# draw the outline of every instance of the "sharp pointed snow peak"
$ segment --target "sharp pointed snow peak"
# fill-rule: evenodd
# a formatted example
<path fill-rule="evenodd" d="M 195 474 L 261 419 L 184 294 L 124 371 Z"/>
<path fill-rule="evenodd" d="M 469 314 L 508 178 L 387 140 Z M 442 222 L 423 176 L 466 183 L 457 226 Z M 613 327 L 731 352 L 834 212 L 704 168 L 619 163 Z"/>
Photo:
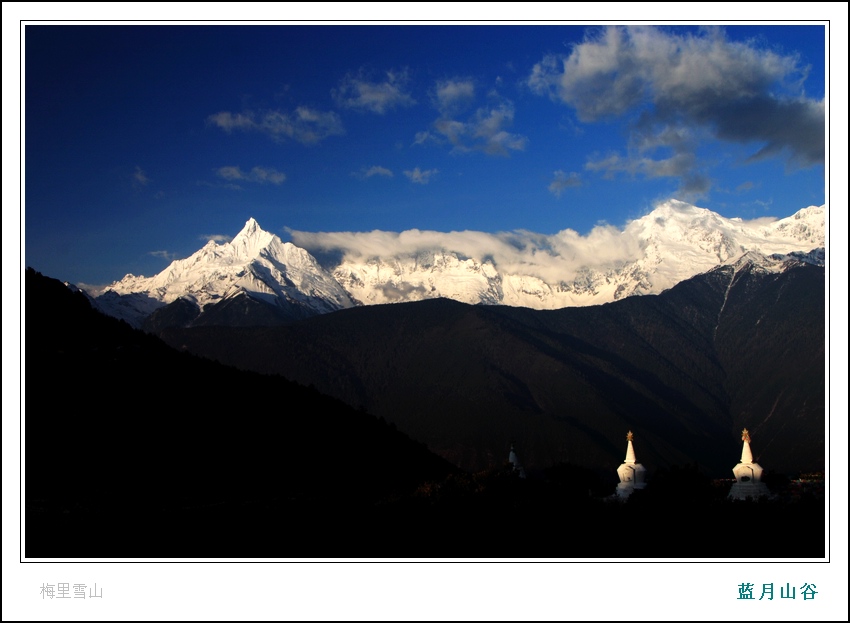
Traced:
<path fill-rule="evenodd" d="M 259 232 L 266 233 L 268 232 L 264 232 L 255 218 L 251 217 L 246 222 L 244 226 L 234 239 L 235 240 L 240 237 L 244 238 L 252 236 Z"/>
<path fill-rule="evenodd" d="M 277 237 L 275 235 L 262 229 L 257 221 L 252 217 L 250 217 L 243 228 L 233 239 L 229 244 L 237 255 L 250 258 L 255 257 Z"/>

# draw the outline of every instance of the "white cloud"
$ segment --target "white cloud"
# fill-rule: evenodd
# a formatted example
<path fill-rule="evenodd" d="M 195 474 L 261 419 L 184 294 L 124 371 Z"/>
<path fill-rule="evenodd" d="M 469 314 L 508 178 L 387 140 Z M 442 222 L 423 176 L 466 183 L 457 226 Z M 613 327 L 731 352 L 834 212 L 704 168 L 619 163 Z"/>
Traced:
<path fill-rule="evenodd" d="M 412 170 L 407 170 L 403 171 L 404 175 L 409 178 L 412 182 L 420 184 L 425 184 L 429 183 L 431 176 L 438 173 L 438 169 L 433 169 L 422 171 L 418 166 Z"/>
<path fill-rule="evenodd" d="M 504 101 L 496 106 L 479 108 L 468 120 L 462 121 L 447 117 L 441 117 L 433 123 L 434 132 L 417 132 L 415 144 L 421 144 L 429 141 L 446 142 L 452 145 L 452 151 L 463 153 L 477 151 L 492 155 L 508 156 L 510 151 L 524 150 L 528 143 L 527 137 L 511 133 L 505 129 L 513 124 L 514 108 L 510 102 Z"/>
<path fill-rule="evenodd" d="M 463 257 L 492 261 L 497 268 L 508 273 L 535 276 L 552 283 L 574 277 L 580 267 L 610 268 L 638 258 L 641 246 L 640 240 L 613 226 L 599 225 L 585 236 L 568 229 L 553 235 L 547 235 L 524 231 L 489 233 L 470 231 L 438 232 L 413 229 L 401 232 L 374 231 L 370 232 L 322 232 L 316 233 L 288 230 L 293 243 L 314 253 L 333 252 L 345 261 L 362 262 L 372 258 L 409 257 L 425 252 L 438 251 L 454 252 Z"/>
<path fill-rule="evenodd" d="M 436 137 L 433 136 L 430 132 L 426 131 L 421 131 L 416 133 L 413 144 L 416 145 L 420 144 L 424 144 L 431 141 L 437 141 Z"/>
<path fill-rule="evenodd" d="M 434 104 L 439 111 L 444 115 L 451 115 L 461 111 L 466 107 L 474 100 L 475 92 L 475 87 L 472 79 L 456 79 L 437 82 L 434 91 Z"/>
<path fill-rule="evenodd" d="M 393 177 L 393 172 L 385 167 L 376 165 L 368 168 L 364 168 L 358 173 L 354 175 L 361 179 L 367 179 L 377 175 L 377 176 L 388 177 Z"/>
<path fill-rule="evenodd" d="M 239 166 L 224 166 L 215 170 L 217 175 L 225 180 L 234 181 L 238 180 L 262 184 L 269 183 L 276 185 L 282 184 L 286 179 L 286 175 L 272 168 L 257 166 L 253 167 L 250 172 L 243 172 Z"/>
<path fill-rule="evenodd" d="M 147 254 L 149 255 L 171 261 L 177 258 L 177 254 L 168 252 L 164 250 L 159 250 L 155 251 L 151 251 Z"/>
<path fill-rule="evenodd" d="M 276 185 L 282 184 L 286 179 L 286 175 L 283 173 L 271 168 L 256 166 L 252 168 L 250 175 L 252 181 L 263 183 L 270 183 Z"/>
<path fill-rule="evenodd" d="M 229 190 L 233 190 L 238 191 L 243 190 L 243 187 L 237 184 L 231 182 L 221 183 L 214 183 L 204 180 L 196 180 L 196 185 L 205 187 L 214 188 L 223 188 Z"/>
<path fill-rule="evenodd" d="M 554 178 L 547 189 L 557 197 L 560 197 L 564 190 L 571 187 L 577 187 L 582 185 L 580 174 L 573 172 L 567 173 L 561 170 L 554 171 Z"/>
<path fill-rule="evenodd" d="M 526 83 L 532 90 L 573 107 L 580 120 L 588 123 L 639 112 L 639 120 L 632 126 L 627 155 L 592 163 L 593 170 L 602 170 L 606 161 L 611 165 L 608 171 L 621 171 L 653 177 L 680 177 L 684 191 L 704 192 L 710 185 L 696 158 L 697 137 L 758 146 L 750 161 L 783 154 L 794 165 L 805 166 L 824 163 L 824 101 L 806 98 L 802 86 L 808 71 L 794 55 L 783 55 L 750 42 L 729 42 L 721 29 L 706 29 L 697 34 L 679 35 L 654 26 L 610 27 L 604 28 L 573 47 L 567 56 L 548 56 L 535 65 Z"/>
<path fill-rule="evenodd" d="M 229 133 L 234 130 L 254 130 L 258 129 L 257 124 L 254 120 L 254 113 L 250 112 L 246 114 L 240 113 L 235 114 L 223 111 L 208 117 L 208 122 L 217 126 Z"/>
<path fill-rule="evenodd" d="M 416 133 L 413 144 L 418 145 L 427 143 L 450 144 L 453 152 L 462 153 L 478 151 L 491 155 L 508 156 L 510 151 L 523 151 L 529 142 L 526 136 L 511 133 L 507 130 L 514 122 L 514 107 L 512 102 L 499 96 L 494 90 L 487 94 L 492 103 L 479 108 L 464 120 L 458 118 L 475 100 L 475 85 L 469 78 L 438 81 L 435 85 L 432 97 L 434 106 L 441 114 L 433 123 L 431 129 Z"/>
<path fill-rule="evenodd" d="M 214 241 L 218 243 L 224 243 L 229 242 L 233 239 L 231 236 L 219 234 L 206 234 L 198 237 L 202 240 L 209 241 Z"/>
<path fill-rule="evenodd" d="M 372 82 L 365 78 L 362 71 L 357 75 L 347 75 L 340 83 L 339 87 L 331 91 L 339 106 L 382 114 L 397 107 L 407 107 L 416 104 L 415 100 L 404 90 L 409 80 L 406 71 L 386 71 L 386 81 L 380 82 Z"/>
<path fill-rule="evenodd" d="M 291 113 L 274 110 L 257 113 L 250 111 L 235 114 L 224 111 L 209 116 L 206 121 L 229 133 L 235 130 L 260 132 L 269 136 L 276 141 L 290 139 L 306 144 L 317 144 L 329 136 L 345 134 L 340 117 L 334 111 L 324 112 L 301 106 Z"/>
<path fill-rule="evenodd" d="M 138 166 L 136 166 L 133 176 L 134 182 L 136 184 L 143 186 L 147 185 L 150 181 L 145 172 Z"/>
<path fill-rule="evenodd" d="M 230 180 L 239 179 L 245 179 L 245 175 L 238 166 L 224 166 L 226 167 L 221 167 L 216 170 L 216 174 L 220 177 Z"/>

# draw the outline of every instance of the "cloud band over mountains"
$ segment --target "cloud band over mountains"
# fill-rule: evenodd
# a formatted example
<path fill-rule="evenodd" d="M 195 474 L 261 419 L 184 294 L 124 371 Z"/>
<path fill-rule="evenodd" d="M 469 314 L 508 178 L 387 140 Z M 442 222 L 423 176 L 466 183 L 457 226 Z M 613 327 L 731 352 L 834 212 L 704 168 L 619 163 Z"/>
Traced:
<path fill-rule="evenodd" d="M 577 266 L 612 267 L 640 258 L 641 244 L 637 237 L 630 236 L 614 226 L 600 225 L 584 236 L 575 231 L 567 229 L 551 235 L 522 231 L 491 233 L 472 231 L 441 232 L 415 229 L 398 232 L 381 231 L 361 232 L 308 232 L 288 230 L 293 243 L 315 254 L 342 254 L 342 261 L 365 262 L 374 258 L 412 257 L 422 254 L 441 252 L 455 253 L 462 259 L 472 258 L 481 262 L 491 261 L 496 267 L 509 273 L 531 275 L 552 282 L 574 277 Z"/>
<path fill-rule="evenodd" d="M 568 228 L 553 234 L 543 234 L 522 230 L 492 233 L 476 231 L 459 231 L 443 232 L 413 229 L 400 232 L 381 231 L 359 232 L 309 232 L 287 229 L 293 243 L 315 255 L 333 259 L 335 266 L 324 266 L 330 269 L 345 263 L 363 264 L 373 260 L 388 262 L 399 259 L 443 253 L 455 254 L 460 260 L 473 259 L 481 263 L 491 262 L 498 270 L 504 273 L 537 277 L 549 283 L 572 280 L 585 269 L 603 272 L 619 268 L 644 257 L 648 247 L 659 243 L 657 238 L 660 234 L 672 247 L 715 243 L 688 239 L 694 222 L 705 221 L 720 236 L 729 235 L 742 245 L 741 252 L 767 235 L 782 237 L 788 235 L 789 231 L 768 233 L 778 218 L 764 217 L 747 220 L 736 218 L 728 220 L 701 208 L 676 200 L 659 203 L 649 215 L 631 221 L 621 228 L 601 223 L 584 235 Z"/>

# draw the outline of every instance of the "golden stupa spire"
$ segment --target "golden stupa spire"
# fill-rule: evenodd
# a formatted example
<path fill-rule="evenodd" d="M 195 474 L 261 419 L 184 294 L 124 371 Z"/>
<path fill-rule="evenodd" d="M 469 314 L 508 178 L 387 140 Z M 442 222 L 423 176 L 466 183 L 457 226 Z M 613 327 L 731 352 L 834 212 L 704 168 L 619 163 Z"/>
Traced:
<path fill-rule="evenodd" d="M 629 441 L 633 441 L 634 436 L 632 432 L 632 431 L 629 430 L 627 434 L 627 440 Z"/>
<path fill-rule="evenodd" d="M 749 432 L 745 427 L 742 432 L 742 441 L 748 442 L 749 444 L 750 440 L 750 436 Z"/>

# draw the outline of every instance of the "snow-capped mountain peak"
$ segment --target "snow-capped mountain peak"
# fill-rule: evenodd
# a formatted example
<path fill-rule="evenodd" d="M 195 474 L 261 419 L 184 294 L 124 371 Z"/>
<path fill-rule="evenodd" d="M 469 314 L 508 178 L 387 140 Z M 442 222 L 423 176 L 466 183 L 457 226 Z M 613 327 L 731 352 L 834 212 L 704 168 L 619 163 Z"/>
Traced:
<path fill-rule="evenodd" d="M 263 250 L 278 237 L 261 229 L 255 218 L 250 218 L 246 223 L 242 230 L 235 236 L 229 244 L 234 256 L 234 260 L 239 259 L 243 259 L 248 260 L 256 258 Z"/>
<path fill-rule="evenodd" d="M 262 229 L 254 218 L 250 218 L 240 232 L 229 242 L 219 244 L 211 240 L 188 258 L 174 261 L 162 272 L 150 278 L 130 274 L 107 287 L 97 300 L 102 310 L 139 326 L 144 318 L 158 308 L 180 299 L 191 301 L 203 312 L 213 305 L 244 294 L 255 300 L 273 305 L 286 315 L 300 317 L 355 306 L 354 302 L 336 280 L 322 268 L 308 252 Z M 128 305 L 135 298 L 137 303 Z"/>

